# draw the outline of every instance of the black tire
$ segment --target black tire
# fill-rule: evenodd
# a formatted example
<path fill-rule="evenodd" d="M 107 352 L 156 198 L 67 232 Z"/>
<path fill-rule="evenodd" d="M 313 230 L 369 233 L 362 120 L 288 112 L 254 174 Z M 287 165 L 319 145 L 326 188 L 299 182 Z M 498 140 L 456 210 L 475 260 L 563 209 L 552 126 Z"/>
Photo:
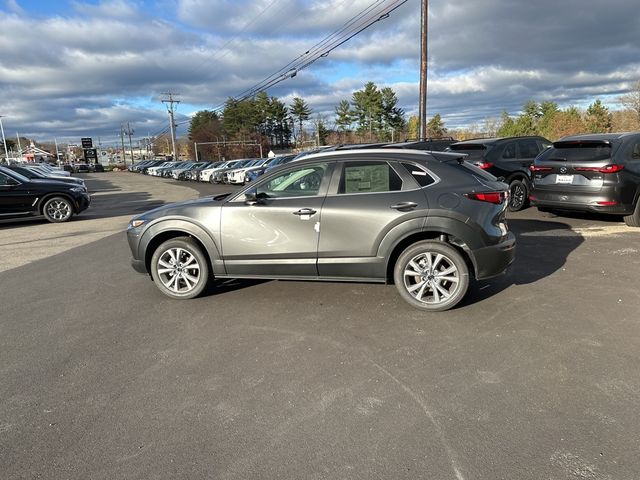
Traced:
<path fill-rule="evenodd" d="M 406 248 L 399 257 L 394 267 L 394 281 L 399 293 L 402 298 L 414 307 L 426 311 L 439 312 L 452 308 L 462 300 L 466 294 L 469 286 L 469 273 L 467 265 L 461 254 L 453 247 L 444 242 L 436 241 L 420 241 Z M 406 272 L 417 272 L 416 267 L 425 275 L 418 275 L 406 274 Z M 432 268 L 429 268 L 427 257 L 431 259 Z M 443 299 L 445 293 L 450 296 Z M 440 274 L 446 271 L 450 273 Z"/>
<path fill-rule="evenodd" d="M 70 200 L 64 197 L 53 197 L 48 199 L 47 199 L 43 206 L 42 212 L 44 216 L 49 222 L 56 223 L 62 223 L 70 220 L 73 215 L 73 206 Z"/>
<path fill-rule="evenodd" d="M 519 178 L 516 178 L 511 181 L 509 185 L 509 190 L 510 192 L 508 210 L 514 212 L 519 211 L 528 207 L 529 205 L 529 200 L 528 200 L 530 189 L 527 181 Z"/>
<path fill-rule="evenodd" d="M 150 269 L 152 277 L 160 291 L 172 299 L 189 299 L 197 297 L 206 289 L 210 281 L 209 274 L 209 265 L 207 257 L 197 243 L 189 237 L 177 237 L 164 242 L 154 251 L 151 261 Z M 174 259 L 173 265 L 170 259 Z"/>
<path fill-rule="evenodd" d="M 640 227 L 640 199 L 636 200 L 636 205 L 634 211 L 631 215 L 627 216 L 624 217 L 624 221 L 628 227 Z"/>
<path fill-rule="evenodd" d="M 212 174 L 209 179 L 209 183 L 211 184 L 215 184 L 216 182 L 214 180 L 214 174 Z"/>

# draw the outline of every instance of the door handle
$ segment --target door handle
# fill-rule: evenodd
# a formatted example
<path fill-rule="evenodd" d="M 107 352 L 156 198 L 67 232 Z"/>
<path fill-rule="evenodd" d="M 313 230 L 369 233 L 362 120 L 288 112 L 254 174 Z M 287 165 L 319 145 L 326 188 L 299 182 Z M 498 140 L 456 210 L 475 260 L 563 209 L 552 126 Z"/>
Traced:
<path fill-rule="evenodd" d="M 304 215 L 313 215 L 318 212 L 315 210 L 311 208 L 303 208 L 295 212 L 292 213 L 295 215 L 301 216 Z"/>
<path fill-rule="evenodd" d="M 406 201 L 408 202 L 401 202 L 397 204 L 391 206 L 390 208 L 398 210 L 410 210 L 415 208 L 419 205 L 416 204 L 418 203 Z"/>

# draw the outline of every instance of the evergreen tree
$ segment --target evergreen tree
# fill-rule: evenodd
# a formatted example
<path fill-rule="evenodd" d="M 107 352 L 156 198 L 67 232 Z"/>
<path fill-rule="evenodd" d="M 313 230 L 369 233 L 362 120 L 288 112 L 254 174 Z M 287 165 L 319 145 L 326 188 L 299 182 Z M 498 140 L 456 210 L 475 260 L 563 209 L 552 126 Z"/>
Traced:
<path fill-rule="evenodd" d="M 447 133 L 447 129 L 445 128 L 444 123 L 439 113 L 436 113 L 427 123 L 427 135 L 430 137 L 442 137 Z"/>
<path fill-rule="evenodd" d="M 341 100 L 339 104 L 335 109 L 336 117 L 336 125 L 341 132 L 344 133 L 349 130 L 354 120 L 354 116 L 349 103 L 348 100 Z"/>
<path fill-rule="evenodd" d="M 373 82 L 368 82 L 363 89 L 353 93 L 352 97 L 352 101 L 354 116 L 358 125 L 358 132 L 363 134 L 368 132 L 368 137 L 371 142 L 373 136 L 379 129 L 381 124 L 382 110 L 382 95 L 380 91 Z"/>
<path fill-rule="evenodd" d="M 298 141 L 302 134 L 302 130 L 303 122 L 309 119 L 312 112 L 311 108 L 308 105 L 303 99 L 299 97 L 295 97 L 289 109 L 290 113 L 294 120 L 296 120 L 298 125 L 298 129 L 297 134 L 294 130 L 294 138 Z"/>
<path fill-rule="evenodd" d="M 612 116 L 607 107 L 604 106 L 598 98 L 597 100 L 588 107 L 586 113 L 586 126 L 589 133 L 607 133 L 611 131 L 612 120 Z"/>

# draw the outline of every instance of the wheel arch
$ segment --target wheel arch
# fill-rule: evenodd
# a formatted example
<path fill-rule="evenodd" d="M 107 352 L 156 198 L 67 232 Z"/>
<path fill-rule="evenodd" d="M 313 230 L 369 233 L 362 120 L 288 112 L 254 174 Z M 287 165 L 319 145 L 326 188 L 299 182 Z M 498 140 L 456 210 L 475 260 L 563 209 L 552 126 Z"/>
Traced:
<path fill-rule="evenodd" d="M 71 195 L 65 192 L 52 192 L 44 194 L 39 200 L 38 203 L 38 210 L 39 214 L 44 214 L 44 206 L 47 201 L 51 199 L 56 197 L 60 197 L 64 198 L 70 202 L 73 210 L 73 214 L 78 214 L 76 207 L 77 203 Z"/>
<path fill-rule="evenodd" d="M 462 256 L 470 271 L 477 275 L 477 265 L 472 250 L 476 246 L 466 234 L 461 234 L 463 230 L 463 226 L 457 226 L 460 228 L 449 228 L 445 225 L 438 225 L 436 220 L 433 225 L 428 225 L 422 229 L 411 231 L 400 237 L 389 247 L 385 275 L 385 277 L 388 283 L 393 282 L 393 272 L 396 262 L 403 251 L 411 245 L 417 242 L 425 240 L 440 240 L 455 248 Z M 459 223 L 449 219 L 441 219 L 446 221 Z"/>
<path fill-rule="evenodd" d="M 170 239 L 180 237 L 188 237 L 194 240 L 203 251 L 207 259 L 211 271 L 214 275 L 224 273 L 224 268 L 218 248 L 211 236 L 201 227 L 193 223 L 182 220 L 165 220 L 150 226 L 143 234 L 138 247 L 140 254 L 140 258 L 144 259 L 146 270 L 150 272 L 150 265 L 153 254 L 159 245 Z"/>

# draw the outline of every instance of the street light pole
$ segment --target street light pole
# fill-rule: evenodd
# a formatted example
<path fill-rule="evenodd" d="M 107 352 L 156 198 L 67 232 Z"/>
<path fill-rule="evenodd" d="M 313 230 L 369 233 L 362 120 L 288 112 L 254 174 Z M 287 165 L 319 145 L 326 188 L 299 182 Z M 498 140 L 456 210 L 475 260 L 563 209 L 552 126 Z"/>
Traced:
<path fill-rule="evenodd" d="M 2 120 L 3 116 L 1 114 L 0 116 L 0 130 L 2 135 L 2 139 L 4 147 L 5 155 L 5 160 L 7 164 L 8 166 L 9 164 L 9 160 L 7 146 L 3 127 Z"/>
<path fill-rule="evenodd" d="M 426 112 L 427 106 L 427 44 L 428 22 L 428 0 L 421 0 L 421 52 L 420 75 L 419 114 L 420 129 L 419 134 L 420 140 L 427 138 Z"/>

